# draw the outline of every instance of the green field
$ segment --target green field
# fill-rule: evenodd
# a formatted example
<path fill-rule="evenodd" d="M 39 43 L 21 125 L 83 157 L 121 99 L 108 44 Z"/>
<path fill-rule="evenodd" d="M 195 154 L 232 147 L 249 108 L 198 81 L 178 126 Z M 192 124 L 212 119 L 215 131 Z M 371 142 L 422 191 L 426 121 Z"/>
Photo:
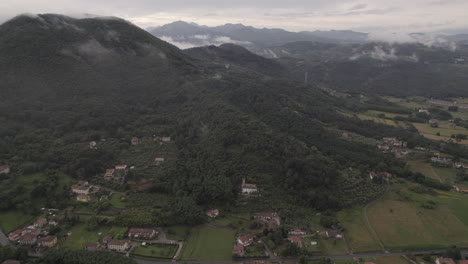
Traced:
<path fill-rule="evenodd" d="M 387 125 L 397 127 L 400 125 L 395 122 L 395 121 L 387 119 L 375 117 L 376 116 L 371 116 L 363 114 L 357 114 L 358 118 L 362 120 L 368 120 L 373 121 L 373 122 Z"/>
<path fill-rule="evenodd" d="M 171 226 L 163 229 L 165 230 L 167 239 L 172 240 L 186 240 L 187 238 L 190 234 L 191 228 L 187 226 Z"/>
<path fill-rule="evenodd" d="M 175 244 L 164 244 L 156 243 L 158 244 L 153 244 L 145 246 L 139 246 L 132 251 L 130 255 L 143 257 L 147 258 L 168 259 L 172 259 L 177 251 L 179 245 Z"/>
<path fill-rule="evenodd" d="M 408 117 L 408 115 L 406 114 L 399 114 L 387 112 L 378 111 L 374 110 L 369 110 L 364 113 L 365 115 L 378 117 L 378 116 L 383 114 L 385 117 L 390 118 L 394 118 L 398 116 L 403 117 Z"/>
<path fill-rule="evenodd" d="M 18 228 L 31 224 L 39 216 L 33 216 L 26 214 L 23 213 L 18 210 L 9 210 L 7 211 L 0 211 L 0 227 L 5 233 L 9 233 L 17 229 Z"/>
<path fill-rule="evenodd" d="M 464 212 L 468 206 L 468 197 L 459 194 L 448 192 L 441 192 L 435 196 L 424 194 L 418 194 L 405 191 L 403 187 L 398 187 L 406 194 L 400 195 L 392 191 L 386 194 L 384 199 L 377 201 L 369 206 L 368 213 L 370 221 L 386 247 L 394 249 L 433 248 L 440 248 L 452 245 L 467 246 L 468 242 L 466 238 L 468 235 L 468 214 Z M 436 204 L 435 209 L 427 209 L 420 207 L 424 202 L 432 199 Z"/>
<path fill-rule="evenodd" d="M 441 121 L 439 127 L 437 128 L 432 127 L 428 124 L 416 123 L 412 123 L 422 135 L 430 139 L 437 140 L 451 140 L 451 135 L 461 134 L 468 135 L 468 129 L 461 127 L 455 125 L 449 122 Z M 468 140 L 456 141 L 463 144 L 468 144 Z M 440 133 L 440 136 L 435 134 Z"/>
<path fill-rule="evenodd" d="M 185 242 L 182 254 L 182 260 L 221 260 L 230 259 L 232 255 L 232 250 L 235 239 L 235 231 L 207 226 L 199 226 L 191 230 L 191 234 Z"/>
<path fill-rule="evenodd" d="M 321 239 L 323 240 L 318 241 L 322 252 L 326 254 L 343 254 L 348 253 L 348 250 L 345 241 L 342 239 Z"/>
<path fill-rule="evenodd" d="M 126 203 L 122 201 L 122 197 L 126 197 L 125 196 L 119 193 L 113 193 L 110 199 L 110 203 L 111 203 L 113 207 L 118 208 L 126 208 Z"/>
<path fill-rule="evenodd" d="M 71 230 L 72 234 L 67 238 L 63 244 L 64 249 L 65 248 L 79 249 L 83 248 L 84 244 L 88 242 L 96 242 L 104 236 L 109 233 L 115 234 L 113 235 L 117 237 L 119 233 L 121 237 L 127 230 L 127 228 L 117 227 L 110 227 L 106 226 L 100 227 L 94 231 L 90 231 L 86 230 L 86 224 L 79 224 L 74 226 Z M 101 233 L 101 235 L 98 234 Z"/>
<path fill-rule="evenodd" d="M 440 181 L 441 182 L 449 184 L 454 184 L 456 180 L 456 173 L 457 173 L 456 169 L 450 168 L 441 168 L 432 166 L 429 162 L 421 160 L 412 160 L 407 162 L 409 166 L 409 167 L 412 171 L 421 173 L 426 176 Z"/>
<path fill-rule="evenodd" d="M 363 208 L 355 208 L 353 209 L 348 209 L 341 211 L 337 214 L 340 224 L 346 229 L 345 234 L 347 241 L 348 241 L 353 252 L 361 252 L 378 251 L 381 249 L 378 243 L 375 239 L 372 234 L 367 227 L 363 213 Z"/>

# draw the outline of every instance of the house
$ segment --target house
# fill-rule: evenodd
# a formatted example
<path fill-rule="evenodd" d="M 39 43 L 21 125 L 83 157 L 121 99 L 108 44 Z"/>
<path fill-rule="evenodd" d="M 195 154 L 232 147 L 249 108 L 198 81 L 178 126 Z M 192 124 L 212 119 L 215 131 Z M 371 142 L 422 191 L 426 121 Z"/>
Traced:
<path fill-rule="evenodd" d="M 276 222 L 277 225 L 280 225 L 280 218 L 277 213 L 269 212 L 265 212 L 267 213 L 255 213 L 254 218 L 255 219 L 266 222 L 270 222 L 272 221 Z"/>
<path fill-rule="evenodd" d="M 77 196 L 76 199 L 77 201 L 82 202 L 90 202 L 92 200 L 90 196 L 88 195 L 81 195 L 81 194 Z"/>
<path fill-rule="evenodd" d="M 48 223 L 47 219 L 45 218 L 40 218 L 34 222 L 33 226 L 36 227 L 42 227 Z"/>
<path fill-rule="evenodd" d="M 431 151 L 430 151 L 434 157 L 440 157 L 441 154 L 440 151 L 437 151 L 433 150 Z"/>
<path fill-rule="evenodd" d="M 136 239 L 153 239 L 158 233 L 155 229 L 149 228 L 130 228 L 127 235 L 128 235 L 129 238 Z"/>
<path fill-rule="evenodd" d="M 84 248 L 89 251 L 96 251 L 101 249 L 101 245 L 99 243 L 95 242 L 89 242 L 84 244 Z"/>
<path fill-rule="evenodd" d="M 437 264 L 455 264 L 455 261 L 453 259 L 449 258 L 437 258 L 435 262 Z"/>
<path fill-rule="evenodd" d="M 343 138 L 348 138 L 349 137 L 349 133 L 345 132 L 343 132 L 342 135 Z"/>
<path fill-rule="evenodd" d="M 459 168 L 468 169 L 468 164 L 461 162 L 457 162 L 453 164 L 455 165 L 454 166 L 457 168 Z"/>
<path fill-rule="evenodd" d="M 115 173 L 115 169 L 107 169 L 105 173 L 104 178 L 108 180 L 114 178 Z"/>
<path fill-rule="evenodd" d="M 430 126 L 435 128 L 439 127 L 439 121 L 435 119 L 431 119 L 428 121 Z"/>
<path fill-rule="evenodd" d="M 59 223 L 58 222 L 54 220 L 50 220 L 48 224 L 54 226 L 58 226 Z"/>
<path fill-rule="evenodd" d="M 291 243 L 296 244 L 297 247 L 302 248 L 304 247 L 302 246 L 304 246 L 302 241 L 302 237 L 298 236 L 288 236 L 288 239 Z"/>
<path fill-rule="evenodd" d="M 37 236 L 33 234 L 27 234 L 23 236 L 19 239 L 19 244 L 22 245 L 35 245 L 37 241 Z"/>
<path fill-rule="evenodd" d="M 343 233 L 341 231 L 337 230 L 327 230 L 326 233 L 327 238 L 331 238 L 342 239 L 343 237 Z"/>
<path fill-rule="evenodd" d="M 113 234 L 108 234 L 102 238 L 102 242 L 107 245 L 109 241 L 113 239 Z"/>
<path fill-rule="evenodd" d="M 92 188 L 93 187 L 87 184 L 73 184 L 71 188 L 72 192 L 77 194 L 88 195 L 90 192 Z"/>
<path fill-rule="evenodd" d="M 8 238 L 9 240 L 14 241 L 18 241 L 25 232 L 25 230 L 23 229 L 18 229 L 14 231 L 10 233 L 9 232 Z"/>
<path fill-rule="evenodd" d="M 213 209 L 208 211 L 207 210 L 206 215 L 212 218 L 214 218 L 218 216 L 219 214 L 219 210 L 217 209 Z"/>
<path fill-rule="evenodd" d="M 417 111 L 420 113 L 425 113 L 429 114 L 429 111 L 426 109 L 421 108 Z"/>
<path fill-rule="evenodd" d="M 374 172 L 369 172 L 369 177 L 371 180 L 375 178 L 376 176 L 377 178 L 377 174 Z"/>
<path fill-rule="evenodd" d="M 57 240 L 58 241 L 56 236 L 47 236 L 45 237 L 40 238 L 37 240 L 37 244 L 42 247 L 52 248 L 53 247 L 57 244 Z"/>
<path fill-rule="evenodd" d="M 244 194 L 249 194 L 253 193 L 258 192 L 258 190 L 256 184 L 250 184 L 246 183 L 245 178 L 243 178 L 241 186 L 242 192 Z"/>
<path fill-rule="evenodd" d="M 127 251 L 131 246 L 131 242 L 128 240 L 110 240 L 107 245 L 108 249 L 111 250 L 122 252 Z"/>
<path fill-rule="evenodd" d="M 132 145 L 138 145 L 140 141 L 138 137 L 132 137 L 130 142 L 131 142 Z"/>
<path fill-rule="evenodd" d="M 156 157 L 154 160 L 154 164 L 157 166 L 158 166 L 163 162 L 165 161 L 165 158 L 160 157 Z"/>
<path fill-rule="evenodd" d="M 117 183 L 121 184 L 125 182 L 125 177 L 127 176 L 128 170 L 128 166 L 126 165 L 117 165 L 116 164 L 115 169 L 107 169 L 105 174 L 104 177 L 106 180 L 113 181 Z"/>
<path fill-rule="evenodd" d="M 308 235 L 309 233 L 308 231 L 297 228 L 295 228 L 291 230 L 288 233 L 289 235 L 302 236 Z"/>
<path fill-rule="evenodd" d="M 5 260 L 5 261 L 1 263 L 3 264 L 21 264 L 21 262 L 17 260 Z"/>
<path fill-rule="evenodd" d="M 465 62 L 465 58 L 456 58 L 455 60 L 454 58 L 454 63 L 457 64 L 464 64 Z"/>
<path fill-rule="evenodd" d="M 456 185 L 453 186 L 454 188 L 457 192 L 468 193 L 468 187 L 467 187 Z"/>
<path fill-rule="evenodd" d="M 244 255 L 245 251 L 245 249 L 244 245 L 240 244 L 235 244 L 233 248 L 233 254 L 240 255 L 240 256 Z"/>
<path fill-rule="evenodd" d="M 431 161 L 435 163 L 448 164 L 452 164 L 452 160 L 447 158 L 433 157 L 432 156 Z"/>
<path fill-rule="evenodd" d="M 117 171 L 125 171 L 125 173 L 128 169 L 128 166 L 126 165 L 116 165 L 115 168 Z"/>
<path fill-rule="evenodd" d="M 11 171 L 9 166 L 5 165 L 0 165 L 0 174 L 4 174 L 6 175 L 10 173 Z"/>
<path fill-rule="evenodd" d="M 156 141 L 163 142 L 169 142 L 171 141 L 171 137 L 165 137 L 157 136 L 153 139 Z"/>
<path fill-rule="evenodd" d="M 250 245 L 254 242 L 254 238 L 253 235 L 249 234 L 245 234 L 247 235 L 242 235 L 237 238 L 237 243 L 243 245 L 245 247 L 249 246 Z"/>
<path fill-rule="evenodd" d="M 95 149 L 97 145 L 97 142 L 96 141 L 92 141 L 88 143 L 90 149 Z"/>
<path fill-rule="evenodd" d="M 377 145 L 378 149 L 383 150 L 388 150 L 391 148 L 387 145 L 379 145 L 381 144 Z"/>

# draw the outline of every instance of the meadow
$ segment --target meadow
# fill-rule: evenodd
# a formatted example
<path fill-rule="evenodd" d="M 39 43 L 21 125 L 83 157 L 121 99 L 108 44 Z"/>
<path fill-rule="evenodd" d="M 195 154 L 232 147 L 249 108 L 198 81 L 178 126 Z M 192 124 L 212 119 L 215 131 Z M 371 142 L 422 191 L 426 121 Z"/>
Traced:
<path fill-rule="evenodd" d="M 235 232 L 230 230 L 208 226 L 199 226 L 192 229 L 190 235 L 184 244 L 184 247 L 182 253 L 182 260 L 219 260 L 230 259 L 232 255 L 232 250 L 235 239 Z"/>
<path fill-rule="evenodd" d="M 368 228 L 363 213 L 363 209 L 358 207 L 359 208 L 347 209 L 338 212 L 337 216 L 340 223 L 346 230 L 345 234 L 346 238 L 350 245 L 351 249 L 354 253 L 363 252 L 377 251 L 381 250 L 380 246 Z"/>
<path fill-rule="evenodd" d="M 139 246 L 134 249 L 131 253 L 132 256 L 142 257 L 146 258 L 167 259 L 172 259 L 176 252 L 177 252 L 178 246 L 177 244 L 167 244 L 155 243 L 157 244 L 153 244 L 144 246 Z"/>

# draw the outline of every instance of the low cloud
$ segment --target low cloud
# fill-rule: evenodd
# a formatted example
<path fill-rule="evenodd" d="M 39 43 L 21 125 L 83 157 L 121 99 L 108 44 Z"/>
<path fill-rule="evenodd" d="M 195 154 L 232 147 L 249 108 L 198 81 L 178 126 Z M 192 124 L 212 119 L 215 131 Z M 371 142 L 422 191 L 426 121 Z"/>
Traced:
<path fill-rule="evenodd" d="M 389 48 L 378 45 L 376 45 L 373 50 L 367 51 L 363 51 L 359 53 L 355 54 L 348 59 L 353 60 L 357 60 L 361 58 L 370 58 L 375 60 L 384 61 L 400 61 L 418 62 L 419 60 L 418 56 L 417 55 L 413 53 L 413 54 L 409 56 L 405 55 L 399 55 L 397 49 L 394 47 L 389 47 Z"/>
<path fill-rule="evenodd" d="M 181 49 L 185 49 L 202 46 L 208 46 L 213 45 L 217 46 L 228 43 L 231 43 L 239 45 L 250 45 L 251 43 L 247 41 L 241 41 L 235 40 L 227 36 L 222 36 L 200 35 L 195 35 L 191 36 L 177 36 L 179 37 L 162 36 L 159 38 L 174 45 Z"/>

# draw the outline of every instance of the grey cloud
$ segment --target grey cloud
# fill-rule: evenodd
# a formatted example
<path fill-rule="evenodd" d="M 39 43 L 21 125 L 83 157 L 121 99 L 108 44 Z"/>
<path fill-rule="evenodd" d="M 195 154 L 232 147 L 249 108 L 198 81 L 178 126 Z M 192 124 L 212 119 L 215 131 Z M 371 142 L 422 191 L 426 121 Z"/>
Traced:
<path fill-rule="evenodd" d="M 363 3 L 361 4 L 357 4 L 349 9 L 351 11 L 363 9 L 367 7 L 368 5 Z"/>

